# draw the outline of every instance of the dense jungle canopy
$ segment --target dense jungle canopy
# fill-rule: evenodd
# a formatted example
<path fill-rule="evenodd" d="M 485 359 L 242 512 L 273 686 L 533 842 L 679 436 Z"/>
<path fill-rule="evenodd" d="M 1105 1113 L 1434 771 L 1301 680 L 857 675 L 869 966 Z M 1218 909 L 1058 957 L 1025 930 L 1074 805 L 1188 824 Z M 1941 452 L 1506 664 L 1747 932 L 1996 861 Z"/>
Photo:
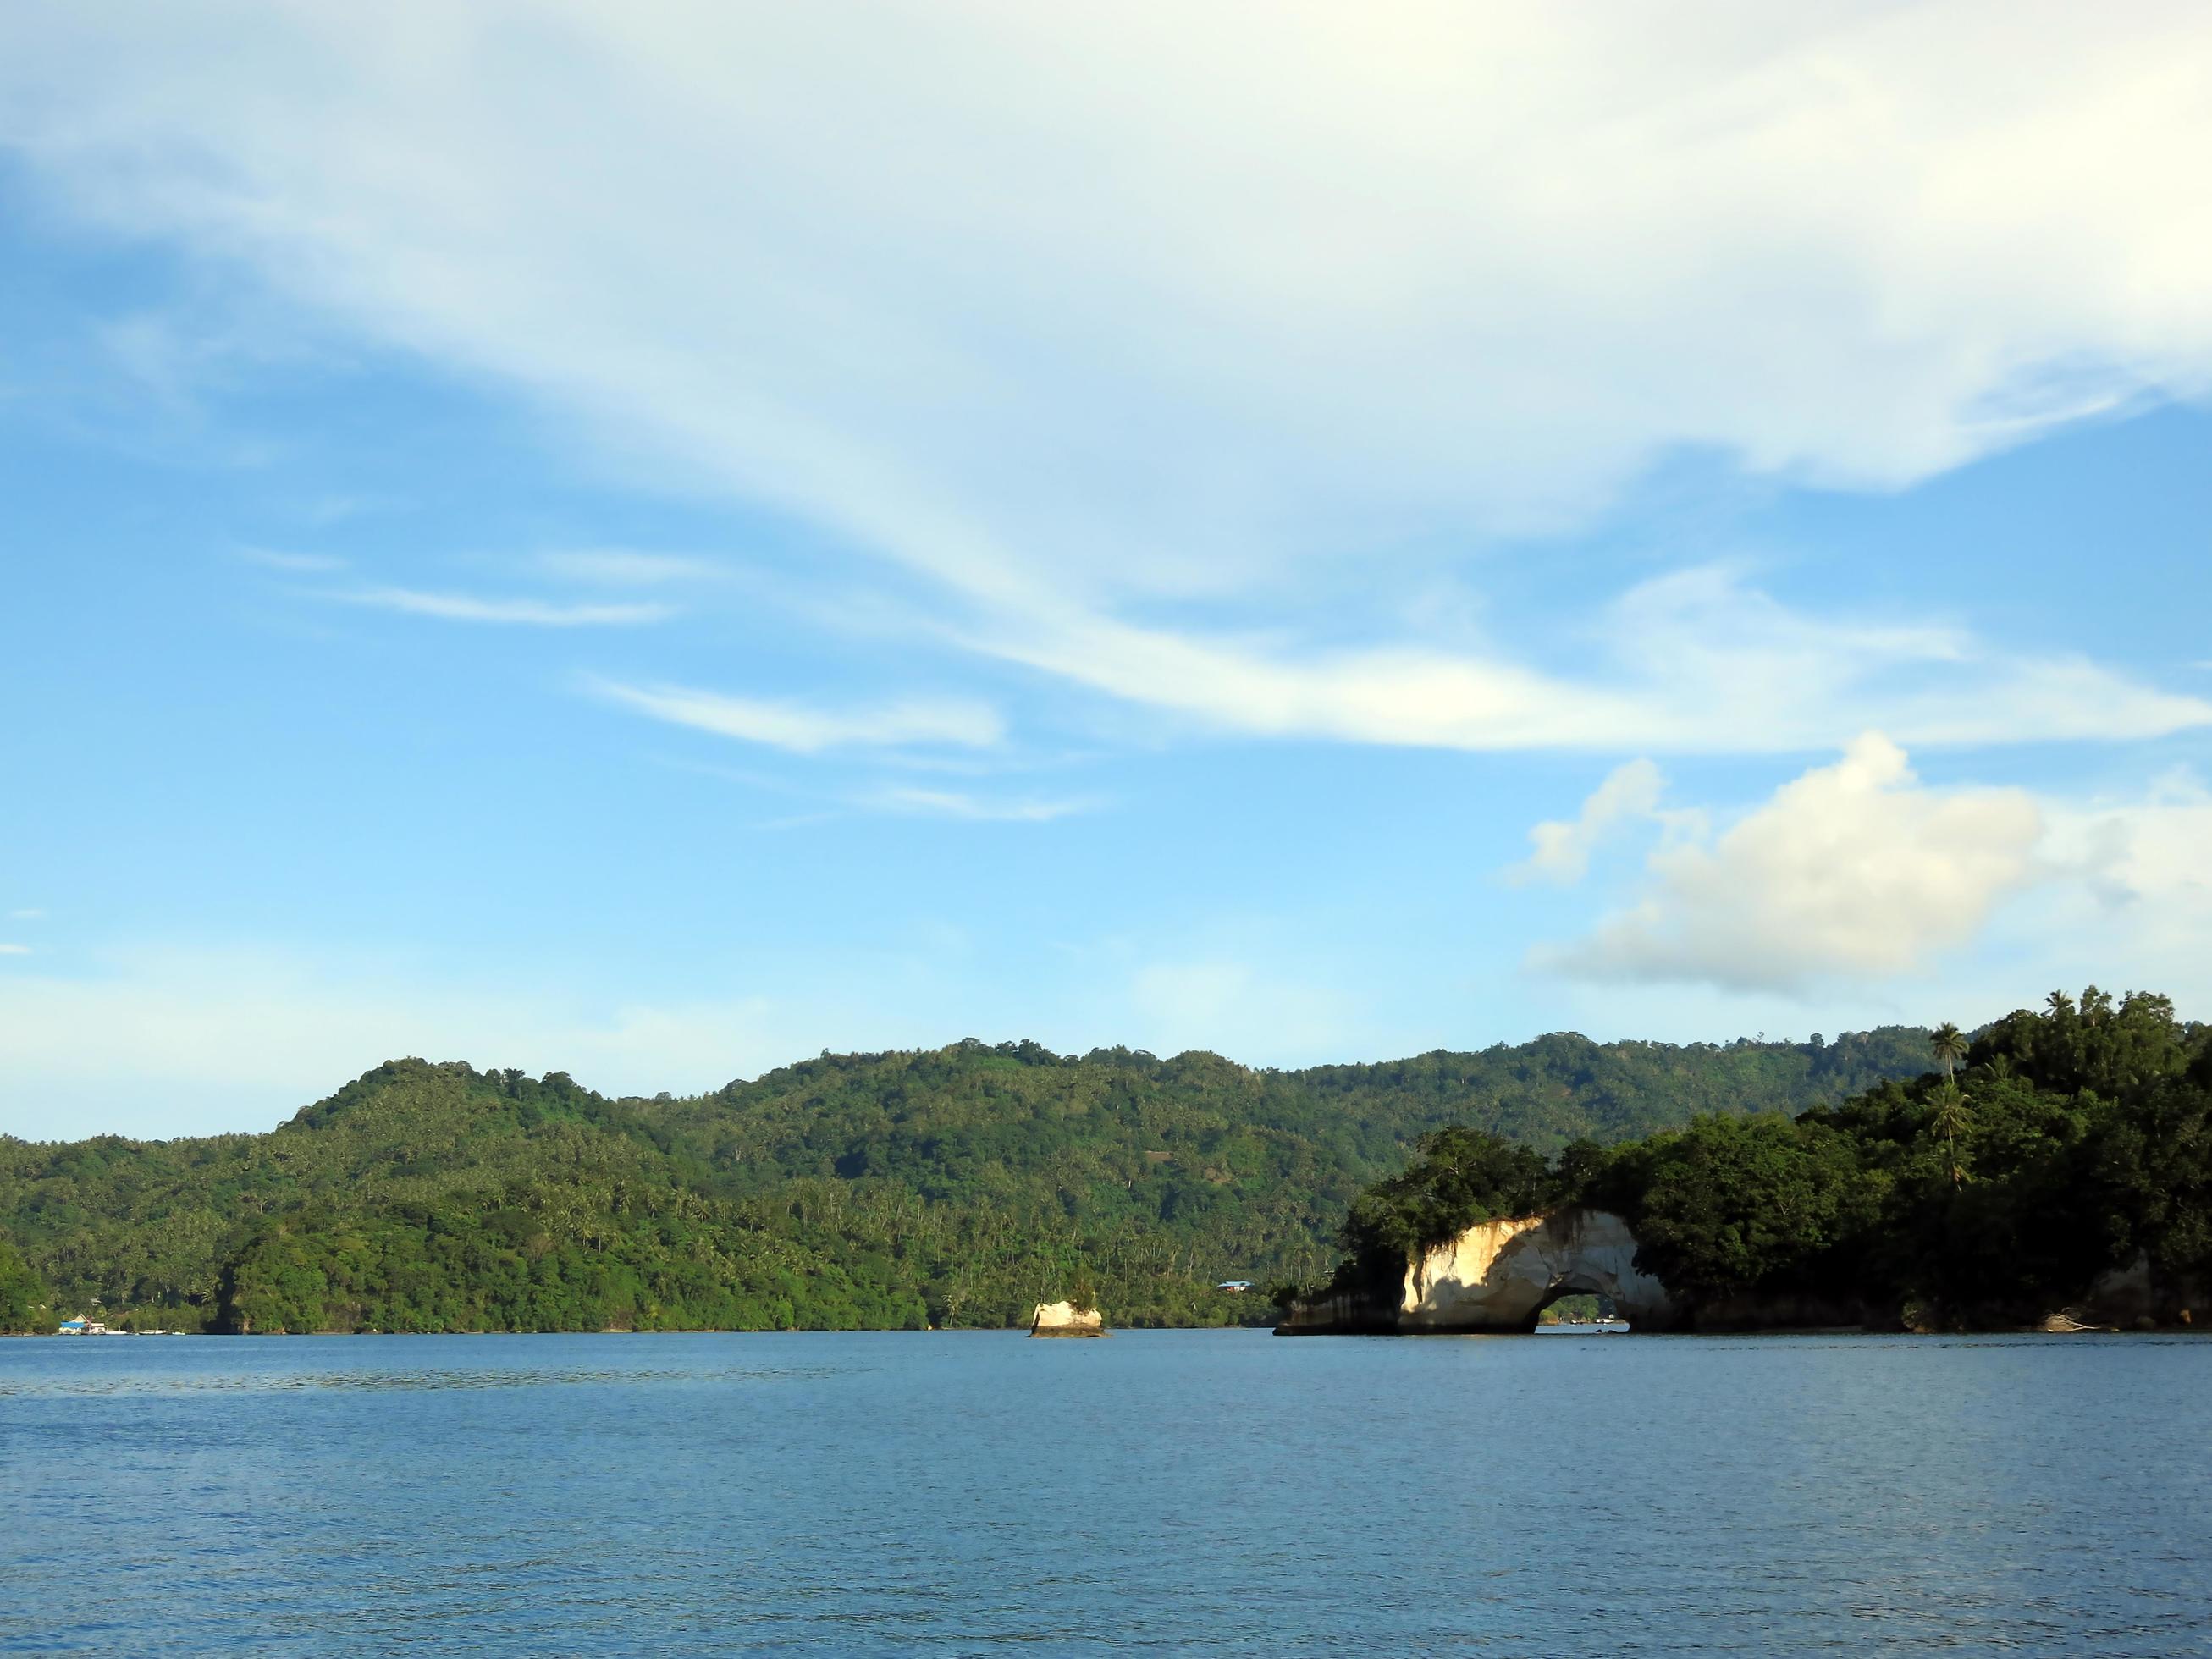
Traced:
<path fill-rule="evenodd" d="M 2166 997 L 2133 994 L 2118 1001 L 2092 987 L 2078 1000 L 2054 992 L 2042 1012 L 2017 1012 L 1967 1040 L 1948 1026 L 1934 1034 L 1929 1050 L 1942 1068 L 1885 1080 L 1842 1103 L 1790 1113 L 1705 1114 L 1638 1139 L 1576 1141 L 1551 1159 L 1477 1126 L 1452 1126 L 1425 1137 L 1413 1164 L 1371 1185 L 1350 1205 L 1340 1239 L 1348 1254 L 1322 1289 L 1395 1292 L 1410 1255 L 1481 1221 L 1579 1203 L 1622 1214 L 1640 1242 L 1638 1264 L 1699 1319 L 1725 1324 L 1735 1310 L 1815 1307 L 1853 1321 L 1924 1329 L 2026 1325 L 2084 1295 L 2105 1273 L 2142 1261 L 2154 1284 L 2212 1293 L 2212 1027 L 2179 1022 Z"/>
<path fill-rule="evenodd" d="M 103 1137 L 61 1145 L 0 1139 L 0 1305 L 22 1326 L 92 1310 L 115 1325 L 263 1332 L 1006 1326 L 1087 1273 L 1115 1323 L 1220 1324 L 1267 1317 L 1263 1298 L 1216 1291 L 1217 1280 L 1305 1279 L 1327 1270 L 1346 1207 L 1364 1185 L 1404 1165 L 1424 1134 L 1464 1123 L 1528 1148 L 1538 1164 L 1574 1143 L 1615 1144 L 1691 1124 L 1838 1103 L 1930 1065 L 1927 1032 L 1890 1027 L 1825 1042 L 1671 1045 L 1555 1035 L 1518 1046 L 1296 1072 L 1248 1069 L 1205 1052 L 1165 1059 L 1121 1048 L 1065 1057 L 1030 1042 L 819 1057 L 702 1097 L 608 1099 L 568 1079 L 403 1059 L 376 1068 L 270 1133 L 150 1142 Z"/>

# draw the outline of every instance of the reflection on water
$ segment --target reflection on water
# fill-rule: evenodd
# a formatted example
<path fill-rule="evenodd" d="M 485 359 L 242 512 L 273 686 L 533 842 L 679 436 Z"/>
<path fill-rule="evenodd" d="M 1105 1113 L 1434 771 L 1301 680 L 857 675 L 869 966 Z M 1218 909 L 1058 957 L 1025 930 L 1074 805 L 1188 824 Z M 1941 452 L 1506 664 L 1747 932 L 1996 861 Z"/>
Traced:
<path fill-rule="evenodd" d="M 1996 1651 L 2087 1655 L 2212 1653 L 2212 1341 L 2193 1338 L 1297 1339 L 1225 1333 L 1120 1333 L 1112 1343 L 1043 1343 L 982 1334 L 0 1341 L 0 1654 L 381 1653 L 405 1648 L 468 1654 L 1132 1652 L 1627 1654 Z"/>

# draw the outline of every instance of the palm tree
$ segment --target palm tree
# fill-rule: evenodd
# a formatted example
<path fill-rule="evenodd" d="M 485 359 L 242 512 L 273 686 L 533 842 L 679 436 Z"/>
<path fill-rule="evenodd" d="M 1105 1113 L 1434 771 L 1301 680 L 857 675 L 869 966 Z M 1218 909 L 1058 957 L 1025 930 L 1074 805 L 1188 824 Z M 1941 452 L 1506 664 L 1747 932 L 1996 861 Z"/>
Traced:
<path fill-rule="evenodd" d="M 1954 1023 L 1944 1022 L 1930 1034 L 1930 1047 L 1935 1058 L 1943 1067 L 1945 1082 L 1931 1109 L 1930 1127 L 1942 1135 L 1947 1146 L 1947 1158 L 1954 1188 L 1962 1183 L 1962 1170 L 1957 1157 L 1956 1145 L 1959 1133 L 1970 1126 L 1970 1116 L 1955 1080 L 1955 1066 L 1966 1058 L 1970 1048 L 1966 1040 Z"/>
<path fill-rule="evenodd" d="M 1971 1128 L 1971 1115 L 1955 1080 L 1948 1078 L 1936 1094 L 1930 1109 L 1929 1127 L 1942 1136 L 1947 1146 L 1947 1160 L 1954 1188 L 1962 1184 L 1963 1173 L 1957 1152 L 1958 1136 Z"/>
<path fill-rule="evenodd" d="M 1955 1024 L 1946 1021 L 1932 1032 L 1930 1041 L 1934 1057 L 1942 1066 L 1948 1080 L 1954 1076 L 1956 1065 L 1966 1058 L 1969 1049 L 1967 1041 Z"/>

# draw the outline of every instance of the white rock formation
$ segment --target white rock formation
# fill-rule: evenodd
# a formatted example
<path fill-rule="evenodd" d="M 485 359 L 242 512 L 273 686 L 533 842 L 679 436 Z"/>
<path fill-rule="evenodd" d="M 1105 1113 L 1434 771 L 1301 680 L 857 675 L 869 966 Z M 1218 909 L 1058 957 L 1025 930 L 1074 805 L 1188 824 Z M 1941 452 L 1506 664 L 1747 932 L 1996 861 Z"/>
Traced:
<path fill-rule="evenodd" d="M 1589 1292 L 1607 1297 L 1632 1326 L 1662 1329 L 1673 1322 L 1674 1310 L 1662 1283 L 1636 1268 L 1637 1242 L 1623 1218 L 1608 1212 L 1573 1208 L 1544 1215 L 1480 1223 L 1407 1264 L 1396 1322 L 1406 1331 L 1533 1329 L 1540 1310 L 1562 1295 Z"/>
<path fill-rule="evenodd" d="M 1096 1309 L 1078 1311 L 1070 1302 L 1064 1300 L 1050 1304 L 1038 1304 L 1034 1312 L 1030 1337 L 1101 1337 L 1106 1334 L 1101 1312 Z"/>
<path fill-rule="evenodd" d="M 1611 1297 L 1617 1313 L 1636 1328 L 1662 1331 L 1676 1325 L 1681 1315 L 1660 1281 L 1636 1268 L 1637 1241 L 1621 1217 L 1607 1212 L 1571 1207 L 1547 1214 L 1482 1222 L 1408 1261 L 1395 1300 L 1388 1290 L 1331 1293 L 1291 1306 L 1278 1334 L 1506 1332 L 1534 1330 L 1540 1309 L 1565 1294 L 1590 1293 Z"/>

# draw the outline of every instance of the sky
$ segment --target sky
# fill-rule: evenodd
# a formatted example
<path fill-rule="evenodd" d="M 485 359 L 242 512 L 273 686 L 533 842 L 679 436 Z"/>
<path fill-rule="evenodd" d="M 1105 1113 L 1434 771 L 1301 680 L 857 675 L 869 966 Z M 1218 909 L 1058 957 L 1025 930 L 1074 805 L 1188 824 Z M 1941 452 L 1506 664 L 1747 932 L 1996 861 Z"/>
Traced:
<path fill-rule="evenodd" d="M 1030 1037 L 1067 1053 L 1113 1043 L 1286 1066 L 1583 1033 L 1692 1042 L 1989 1018 L 2090 982 L 2212 1001 L 2212 22 L 2197 4 L 1704 4 L 1641 9 L 1189 0 L 1091 9 L 995 4 L 114 4 L 0 12 L 0 1132 L 34 1139 L 261 1129 L 394 1055 L 565 1071 L 606 1092 L 694 1091 L 813 1054 Z"/>

